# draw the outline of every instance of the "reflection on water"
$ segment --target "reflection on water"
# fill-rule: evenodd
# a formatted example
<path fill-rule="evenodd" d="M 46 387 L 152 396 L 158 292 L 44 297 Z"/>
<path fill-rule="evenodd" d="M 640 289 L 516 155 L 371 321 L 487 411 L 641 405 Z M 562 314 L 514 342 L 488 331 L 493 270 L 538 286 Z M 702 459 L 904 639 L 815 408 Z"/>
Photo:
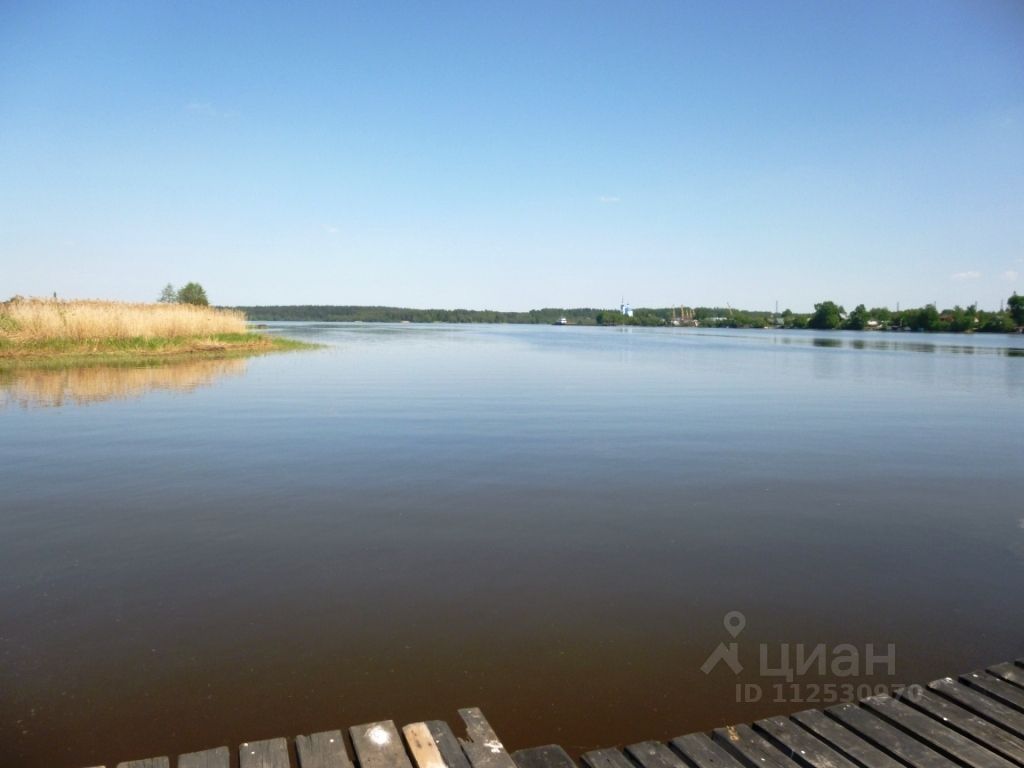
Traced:
<path fill-rule="evenodd" d="M 53 368 L 23 367 L 15 366 L 0 370 L 0 408 L 17 405 L 25 408 L 82 405 L 112 400 L 121 400 L 137 398 L 156 390 L 189 391 L 208 386 L 227 376 L 240 376 L 246 372 L 247 359 L 242 358 L 228 358 L 179 361 L 161 361 L 157 364 L 137 365 L 95 365 Z"/>
<path fill-rule="evenodd" d="M 975 344 L 955 344 L 927 341 L 912 341 L 905 338 L 896 338 L 866 339 L 859 333 L 857 338 L 851 338 L 843 335 L 827 336 L 811 336 L 803 337 L 796 335 L 780 335 L 776 337 L 781 343 L 799 345 L 809 343 L 815 347 L 834 348 L 850 348 L 859 350 L 898 351 L 933 353 L 942 352 L 958 354 L 991 354 L 1000 356 L 1017 357 L 1024 356 L 1024 347 L 1007 345 L 1003 346 Z"/>

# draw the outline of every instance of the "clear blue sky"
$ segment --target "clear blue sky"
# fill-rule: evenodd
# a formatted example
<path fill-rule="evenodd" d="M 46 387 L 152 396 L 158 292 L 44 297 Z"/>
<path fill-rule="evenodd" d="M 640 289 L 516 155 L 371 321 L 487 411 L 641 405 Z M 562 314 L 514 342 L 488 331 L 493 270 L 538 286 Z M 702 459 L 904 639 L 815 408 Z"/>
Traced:
<path fill-rule="evenodd" d="M 907 2 L 538 2 L 387 3 L 23 2 L 0 2 L 0 293 L 152 300 L 166 282 L 201 281 L 217 304 L 328 303 L 519 309 L 543 306 L 587 306 L 697 304 L 804 310 L 825 297 L 848 305 L 979 304 L 989 308 L 1024 285 L 1024 2 L 986 0 Z"/>

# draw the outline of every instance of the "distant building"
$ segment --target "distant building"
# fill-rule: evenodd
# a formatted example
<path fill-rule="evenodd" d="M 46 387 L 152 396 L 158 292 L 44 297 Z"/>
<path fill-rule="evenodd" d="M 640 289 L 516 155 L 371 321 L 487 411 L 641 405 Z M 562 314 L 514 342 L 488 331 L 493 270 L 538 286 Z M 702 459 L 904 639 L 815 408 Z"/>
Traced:
<path fill-rule="evenodd" d="M 675 313 L 675 307 L 672 307 L 672 325 L 677 326 L 683 326 L 698 327 L 700 323 L 696 320 L 694 309 L 682 305 L 679 308 L 679 316 L 677 320 Z"/>

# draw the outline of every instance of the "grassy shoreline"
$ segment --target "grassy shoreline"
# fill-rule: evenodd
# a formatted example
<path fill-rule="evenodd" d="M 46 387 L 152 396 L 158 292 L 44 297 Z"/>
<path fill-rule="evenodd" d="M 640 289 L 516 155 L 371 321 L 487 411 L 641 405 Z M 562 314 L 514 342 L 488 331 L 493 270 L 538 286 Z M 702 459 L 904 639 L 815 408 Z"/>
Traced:
<path fill-rule="evenodd" d="M 315 346 L 281 336 L 255 332 L 247 325 L 244 314 L 236 311 L 187 305 L 133 304 L 114 302 L 35 299 L 16 299 L 0 304 L 0 362 L 53 360 L 65 362 L 76 360 L 128 361 L 155 358 L 193 358 L 307 349 Z"/>
<path fill-rule="evenodd" d="M 210 357 L 237 354 L 258 354 L 268 352 L 313 349 L 314 345 L 278 336 L 252 332 L 187 337 L 151 338 L 141 337 L 94 339 L 59 339 L 20 341 L 0 338 L 0 360 L 7 361 L 57 360 L 66 361 L 74 359 L 112 361 L 151 358 L 179 358 Z"/>

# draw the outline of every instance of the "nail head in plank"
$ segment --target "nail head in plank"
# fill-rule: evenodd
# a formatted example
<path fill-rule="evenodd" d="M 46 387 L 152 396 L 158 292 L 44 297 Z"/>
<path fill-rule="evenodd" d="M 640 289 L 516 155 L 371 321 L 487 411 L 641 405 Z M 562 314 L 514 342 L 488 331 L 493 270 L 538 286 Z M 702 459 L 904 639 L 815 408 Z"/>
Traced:
<path fill-rule="evenodd" d="M 1024 716 L 1014 710 L 983 694 L 976 690 L 955 681 L 951 678 L 944 678 L 928 684 L 929 689 L 959 704 L 1019 736 L 1024 737 Z"/>
<path fill-rule="evenodd" d="M 646 741 L 626 746 L 626 752 L 644 768 L 687 768 L 678 755 L 663 743 L 655 741 Z"/>
<path fill-rule="evenodd" d="M 164 756 L 124 762 L 118 764 L 117 768 L 169 768 L 170 763 L 168 757 Z"/>
<path fill-rule="evenodd" d="M 388 720 L 351 727 L 350 732 L 357 759 L 362 768 L 412 768 L 394 723 Z"/>
<path fill-rule="evenodd" d="M 230 751 L 227 746 L 214 749 L 184 754 L 179 756 L 177 764 L 177 768 L 229 768 L 230 764 Z"/>
<path fill-rule="evenodd" d="M 290 768 L 287 740 L 283 738 L 273 739 L 243 743 L 239 748 L 239 760 L 240 768 Z"/>
<path fill-rule="evenodd" d="M 414 761 L 419 768 L 447 768 L 446 764 L 438 747 L 426 723 L 420 722 L 404 726 L 402 730 Z"/>
<path fill-rule="evenodd" d="M 563 748 L 557 745 L 547 745 L 539 747 L 520 750 L 510 755 L 519 768 L 577 768 L 576 764 Z"/>
<path fill-rule="evenodd" d="M 515 768 L 514 762 L 483 715 L 479 708 L 465 708 L 458 711 L 466 726 L 469 741 L 459 740 L 466 755 L 474 768 Z"/>
<path fill-rule="evenodd" d="M 848 756 L 867 768 L 902 768 L 902 764 L 839 723 L 831 719 L 819 710 L 807 710 L 792 715 L 791 720 L 806 729 L 841 753 Z"/>
<path fill-rule="evenodd" d="M 853 704 L 843 704 L 825 710 L 827 714 L 835 718 L 851 729 L 891 754 L 917 768 L 937 768 L 955 765 L 950 761 L 920 741 L 890 725 L 874 715 Z"/>
<path fill-rule="evenodd" d="M 988 668 L 990 673 L 1018 686 L 1024 688 L 1024 668 L 1012 662 L 1005 662 L 1007 663 L 998 664 Z"/>
<path fill-rule="evenodd" d="M 295 740 L 297 754 L 300 768 L 353 768 L 345 747 L 343 736 L 340 730 L 333 730 L 309 735 L 298 735 Z"/>
<path fill-rule="evenodd" d="M 758 721 L 755 725 L 779 750 L 798 763 L 813 768 L 859 768 L 856 763 L 848 759 L 824 742 L 804 729 L 796 723 L 784 717 L 773 717 Z"/>
<path fill-rule="evenodd" d="M 471 768 L 469 761 L 448 724 L 444 721 L 432 720 L 425 723 L 445 763 L 448 768 Z"/>
<path fill-rule="evenodd" d="M 582 760 L 588 768 L 635 768 L 634 764 L 621 752 L 617 749 L 611 748 L 595 750 L 582 754 Z"/>
<path fill-rule="evenodd" d="M 910 733 L 938 751 L 959 762 L 974 768 L 1015 768 L 1011 763 L 993 752 L 936 720 L 927 716 L 888 696 L 875 696 L 862 700 L 862 705 L 899 728 Z"/>
<path fill-rule="evenodd" d="M 675 738 L 670 742 L 672 747 L 688 761 L 699 768 L 743 768 L 740 762 L 719 745 L 712 741 L 710 737 L 702 733 L 696 733 Z"/>
<path fill-rule="evenodd" d="M 771 766 L 775 768 L 791 768 L 796 764 L 748 726 L 743 724 L 714 729 L 713 738 L 725 748 L 738 754 L 755 765 L 762 766 Z"/>
<path fill-rule="evenodd" d="M 971 737 L 1003 755 L 1024 766 L 1024 739 L 1016 737 L 984 718 L 930 691 L 920 689 L 914 695 L 899 699 L 905 703 L 944 723 L 949 727 Z"/>
<path fill-rule="evenodd" d="M 982 672 L 974 672 L 961 676 L 961 679 L 969 685 L 982 691 L 989 696 L 997 699 L 1006 705 L 1024 712 L 1024 690 L 1012 684 L 1001 679 Z"/>

